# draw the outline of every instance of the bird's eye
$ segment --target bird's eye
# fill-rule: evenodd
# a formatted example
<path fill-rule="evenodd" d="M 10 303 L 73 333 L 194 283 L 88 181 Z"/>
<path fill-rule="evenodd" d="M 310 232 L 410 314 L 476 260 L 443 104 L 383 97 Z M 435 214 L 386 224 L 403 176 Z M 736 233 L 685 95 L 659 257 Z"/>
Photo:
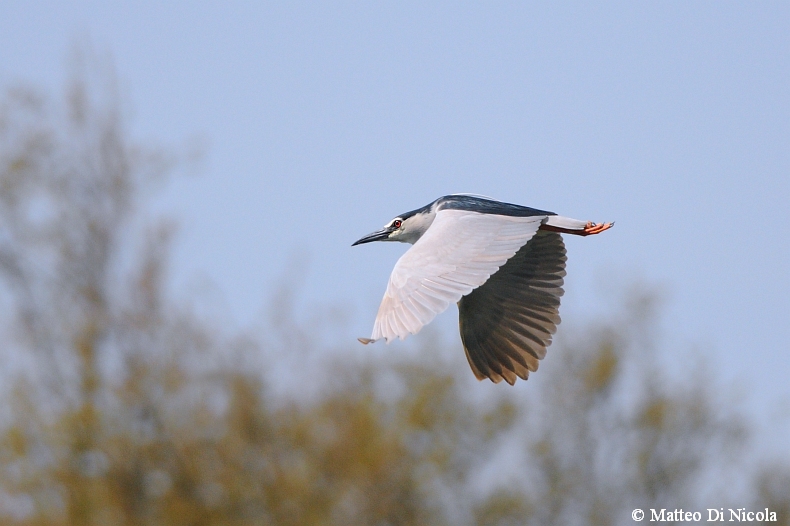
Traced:
<path fill-rule="evenodd" d="M 393 227 L 397 229 L 401 227 L 402 223 L 402 221 L 400 220 L 395 220 L 392 225 Z"/>

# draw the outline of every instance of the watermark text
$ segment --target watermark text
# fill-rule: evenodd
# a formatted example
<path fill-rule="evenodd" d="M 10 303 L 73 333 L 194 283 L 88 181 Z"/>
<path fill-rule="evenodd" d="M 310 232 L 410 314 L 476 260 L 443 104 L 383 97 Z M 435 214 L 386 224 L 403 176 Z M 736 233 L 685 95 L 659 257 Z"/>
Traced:
<path fill-rule="evenodd" d="M 669 510 L 665 509 L 650 509 L 646 511 L 638 508 L 632 511 L 632 520 L 639 522 L 646 519 L 650 522 L 767 522 L 778 522 L 776 512 L 766 508 L 762 510 L 750 510 L 746 508 L 717 508 L 709 508 L 704 511 L 692 511 L 680 509 Z"/>

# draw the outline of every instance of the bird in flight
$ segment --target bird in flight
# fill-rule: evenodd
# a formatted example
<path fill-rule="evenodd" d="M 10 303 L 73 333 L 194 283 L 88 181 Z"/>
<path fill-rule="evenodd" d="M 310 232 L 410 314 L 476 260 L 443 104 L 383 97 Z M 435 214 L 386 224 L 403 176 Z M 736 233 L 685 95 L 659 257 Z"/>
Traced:
<path fill-rule="evenodd" d="M 527 379 L 530 371 L 535 372 L 561 320 L 558 313 L 567 257 L 561 233 L 585 236 L 600 233 L 612 227 L 614 223 L 598 224 L 560 216 L 555 213 L 502 202 L 476 195 L 456 194 L 442 197 L 425 206 L 395 217 L 381 229 L 358 240 L 352 246 L 375 241 L 397 241 L 414 245 L 396 262 L 375 320 L 371 338 L 358 338 L 365 345 L 383 338 L 387 342 L 416 333 L 453 302 L 458 303 L 461 340 L 471 369 L 478 380 L 487 378 L 496 383 L 503 380 L 512 385 L 518 378 Z"/>

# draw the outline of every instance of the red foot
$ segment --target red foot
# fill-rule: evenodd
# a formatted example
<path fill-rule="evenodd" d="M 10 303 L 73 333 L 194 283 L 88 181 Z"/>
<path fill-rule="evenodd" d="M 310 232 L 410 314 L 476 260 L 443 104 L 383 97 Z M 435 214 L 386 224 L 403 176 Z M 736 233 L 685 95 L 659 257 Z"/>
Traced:
<path fill-rule="evenodd" d="M 614 223 L 608 223 L 596 224 L 588 222 L 584 229 L 582 233 L 578 234 L 584 236 L 597 234 L 609 229 L 612 227 Z"/>

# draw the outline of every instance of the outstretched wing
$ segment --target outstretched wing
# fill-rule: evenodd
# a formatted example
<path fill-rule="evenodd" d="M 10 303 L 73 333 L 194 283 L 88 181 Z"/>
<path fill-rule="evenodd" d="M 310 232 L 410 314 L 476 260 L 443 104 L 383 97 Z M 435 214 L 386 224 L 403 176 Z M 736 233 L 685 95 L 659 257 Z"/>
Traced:
<path fill-rule="evenodd" d="M 539 360 L 544 357 L 560 319 L 558 312 L 565 273 L 566 251 L 560 234 L 541 231 L 524 246 L 481 286 L 462 298 L 459 303 L 459 321 L 462 340 L 470 366 L 478 379 L 488 378 L 497 383 L 503 379 L 512 385 L 518 377 L 526 380 L 530 371 L 537 371 Z"/>
<path fill-rule="evenodd" d="M 484 214 L 462 210 L 440 210 L 428 230 L 398 261 L 392 273 L 375 321 L 371 341 L 384 338 L 388 341 L 396 337 L 403 339 L 410 333 L 415 334 L 448 306 L 480 286 L 532 238 L 546 216 L 519 217 Z"/>

